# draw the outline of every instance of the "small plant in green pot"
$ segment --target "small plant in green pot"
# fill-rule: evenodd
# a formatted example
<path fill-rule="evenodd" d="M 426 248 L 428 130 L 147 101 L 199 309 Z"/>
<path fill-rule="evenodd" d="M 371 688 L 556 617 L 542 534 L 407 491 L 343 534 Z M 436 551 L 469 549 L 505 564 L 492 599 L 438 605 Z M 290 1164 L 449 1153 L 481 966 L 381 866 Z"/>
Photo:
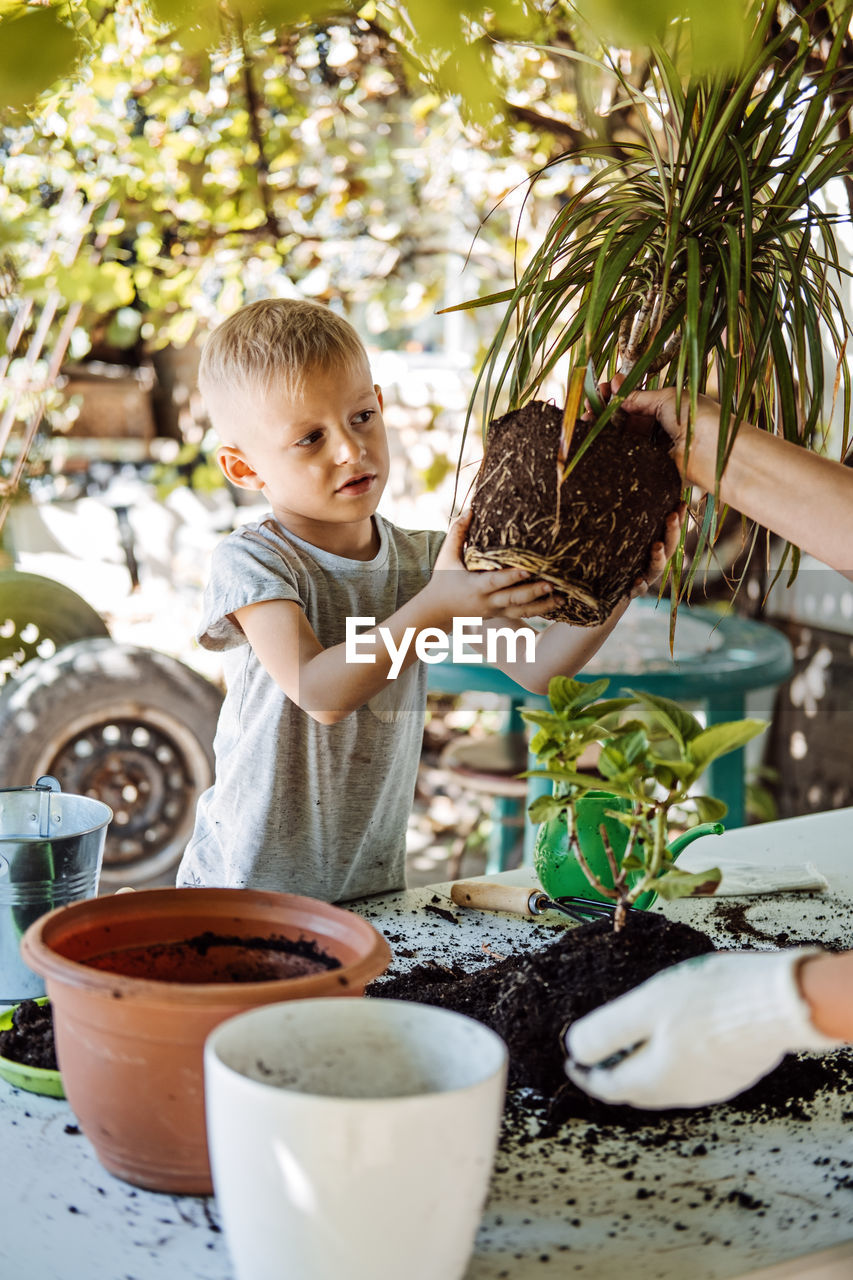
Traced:
<path fill-rule="evenodd" d="M 588 683 L 557 676 L 549 684 L 550 711 L 524 711 L 522 716 L 536 728 L 529 748 L 542 766 L 529 774 L 552 780 L 555 794 L 537 798 L 529 808 L 530 820 L 543 824 L 537 840 L 536 869 L 544 889 L 553 897 L 577 895 L 587 881 L 587 891 L 615 903 L 614 928 L 623 928 L 628 907 L 649 905 L 655 894 L 667 899 L 713 892 L 722 875 L 717 867 L 698 873 L 682 872 L 674 862 L 690 838 L 722 829 L 719 821 L 727 811 L 723 801 L 691 791 L 713 760 L 744 745 L 766 727 L 766 721 L 747 719 L 703 727 L 699 720 L 673 700 L 635 691 L 627 697 L 601 699 L 609 684 L 606 679 Z M 673 811 L 696 813 L 700 824 L 673 841 L 669 840 Z M 598 776 L 584 771 L 580 761 L 594 744 L 600 748 L 597 763 Z"/>

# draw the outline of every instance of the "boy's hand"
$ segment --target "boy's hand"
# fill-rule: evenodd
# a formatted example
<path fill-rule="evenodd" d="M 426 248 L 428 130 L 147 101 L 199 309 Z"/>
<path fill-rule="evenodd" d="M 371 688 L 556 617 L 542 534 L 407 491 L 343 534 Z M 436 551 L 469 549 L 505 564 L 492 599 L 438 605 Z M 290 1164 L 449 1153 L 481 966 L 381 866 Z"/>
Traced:
<path fill-rule="evenodd" d="M 534 616 L 546 616 L 558 606 L 558 599 L 551 584 L 534 578 L 526 571 L 514 568 L 476 571 L 467 570 L 461 557 L 472 514 L 469 508 L 453 522 L 435 563 L 433 574 L 425 590 L 434 608 L 449 622 L 458 616 L 522 618 Z"/>
<path fill-rule="evenodd" d="M 644 595 L 658 582 L 664 571 L 669 560 L 677 548 L 686 511 L 686 504 L 681 503 L 678 508 L 667 516 L 664 533 L 664 540 L 655 542 L 652 546 L 647 567 L 644 572 L 635 579 L 630 594 L 631 599 Z"/>

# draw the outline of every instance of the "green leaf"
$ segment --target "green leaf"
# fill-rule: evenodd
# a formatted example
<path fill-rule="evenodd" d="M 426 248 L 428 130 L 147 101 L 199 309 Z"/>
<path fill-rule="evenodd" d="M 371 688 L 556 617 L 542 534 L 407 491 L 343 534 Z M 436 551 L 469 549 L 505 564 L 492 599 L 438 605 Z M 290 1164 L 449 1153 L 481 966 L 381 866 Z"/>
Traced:
<path fill-rule="evenodd" d="M 648 710 L 653 720 L 663 727 L 682 745 L 688 743 L 702 732 L 702 724 L 676 701 L 660 696 L 630 689 L 631 695 Z"/>
<path fill-rule="evenodd" d="M 73 31 L 64 23 L 61 10 L 54 7 L 27 8 L 0 18 L 0 107 L 20 108 L 32 103 L 40 93 L 60 78 L 70 73 L 78 52 L 78 44 Z"/>
<path fill-rule="evenodd" d="M 550 780 L 569 787 L 574 795 L 581 796 L 590 791 L 600 791 L 602 787 L 602 780 L 600 776 L 580 773 L 567 767 L 525 771 L 517 776 L 522 777 L 536 777 Z M 633 802 L 636 798 L 632 790 L 611 779 L 608 783 L 607 790 L 617 796 Z"/>
<path fill-rule="evenodd" d="M 728 812 L 728 806 L 721 800 L 710 795 L 690 796 L 690 801 L 694 805 L 701 822 L 717 822 L 722 820 Z"/>
<path fill-rule="evenodd" d="M 622 698 L 602 699 L 589 706 L 589 710 L 594 713 L 596 721 L 600 722 L 605 719 L 633 704 L 634 699 L 629 697 Z"/>
<path fill-rule="evenodd" d="M 677 6 L 670 0 L 643 0 L 642 5 L 635 0 L 578 0 L 579 11 L 604 41 L 625 48 L 638 48 L 649 44 L 660 38 L 676 17 L 681 18 L 691 35 L 690 48 L 691 63 L 697 74 L 737 67 L 742 59 L 748 36 L 747 12 L 738 0 L 720 0 L 717 5 L 709 7 L 706 0 L 684 0 Z"/>
<path fill-rule="evenodd" d="M 588 682 L 581 681 L 557 675 L 550 680 L 548 688 L 548 696 L 556 712 L 564 713 L 582 709 L 596 701 L 609 685 L 609 681 L 605 679 Z"/>
<path fill-rule="evenodd" d="M 620 776 L 625 769 L 626 761 L 622 753 L 609 746 L 602 750 L 596 763 L 598 769 L 604 777 L 610 779 Z"/>
<path fill-rule="evenodd" d="M 740 721 L 726 722 L 714 725 L 706 729 L 688 744 L 688 755 L 700 771 L 704 771 L 712 761 L 723 755 L 740 748 L 768 727 L 768 721 L 750 719 Z"/>
<path fill-rule="evenodd" d="M 116 262 L 99 263 L 79 258 L 71 267 L 60 266 L 56 270 L 53 277 L 56 288 L 67 302 L 77 301 L 88 305 L 97 313 L 104 314 L 123 306 L 128 306 L 134 299 L 134 288 L 132 274 L 129 269 Z M 194 327 L 197 318 L 189 311 L 189 316 Z"/>
<path fill-rule="evenodd" d="M 626 763 L 632 766 L 646 751 L 650 742 L 644 728 L 640 728 L 619 737 L 619 749 Z"/>
<path fill-rule="evenodd" d="M 528 807 L 528 812 L 530 819 L 533 823 L 547 822 L 557 818 L 566 811 L 566 802 L 552 796 L 539 796 Z"/>
<path fill-rule="evenodd" d="M 542 729 L 554 734 L 564 732 L 564 720 L 552 713 L 533 709 L 521 709 L 521 715 L 525 722 L 535 725 Z"/>
<path fill-rule="evenodd" d="M 662 899 L 671 900 L 691 896 L 709 896 L 713 894 L 722 877 L 720 868 L 712 868 L 704 872 L 690 873 L 682 871 L 677 868 L 673 868 L 654 881 L 654 888 Z"/>
<path fill-rule="evenodd" d="M 672 759 L 656 755 L 649 755 L 649 763 L 656 769 L 668 770 L 673 777 L 684 783 L 690 783 L 696 775 L 696 767 L 692 762 Z"/>

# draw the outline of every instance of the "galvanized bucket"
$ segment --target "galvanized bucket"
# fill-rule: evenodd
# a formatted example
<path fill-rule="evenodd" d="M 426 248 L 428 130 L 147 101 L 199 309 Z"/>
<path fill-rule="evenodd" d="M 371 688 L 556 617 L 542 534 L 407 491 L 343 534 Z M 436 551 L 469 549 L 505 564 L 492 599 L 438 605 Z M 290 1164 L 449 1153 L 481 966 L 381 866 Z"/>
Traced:
<path fill-rule="evenodd" d="M 21 961 L 19 941 L 30 924 L 53 908 L 97 895 L 107 828 L 114 814 L 106 804 L 86 796 L 63 794 L 57 779 L 44 775 L 32 787 L 0 788 L 0 1005 L 46 994 L 43 981 Z"/>

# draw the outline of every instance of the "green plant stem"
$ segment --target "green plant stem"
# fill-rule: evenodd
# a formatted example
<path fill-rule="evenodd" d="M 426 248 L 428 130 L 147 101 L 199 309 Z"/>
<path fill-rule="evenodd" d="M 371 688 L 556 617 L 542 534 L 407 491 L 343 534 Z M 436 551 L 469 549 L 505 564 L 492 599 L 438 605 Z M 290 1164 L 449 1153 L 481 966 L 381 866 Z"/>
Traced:
<path fill-rule="evenodd" d="M 651 860 L 649 864 L 647 873 L 652 880 L 658 879 L 660 872 L 667 841 L 667 813 L 672 800 L 670 796 L 665 804 L 659 804 L 654 806 L 653 831 L 653 847 Z"/>
<path fill-rule="evenodd" d="M 603 822 L 599 827 L 599 832 L 606 857 L 611 871 L 614 889 L 620 890 L 624 884 L 625 879 L 624 874 L 619 868 L 607 831 L 606 825 Z"/>
<path fill-rule="evenodd" d="M 619 897 L 618 892 L 603 883 L 594 873 L 587 862 L 580 847 L 576 832 L 576 815 L 572 812 L 574 828 L 569 839 L 570 845 L 579 864 L 584 874 L 592 886 L 606 898 L 618 902 Z"/>

